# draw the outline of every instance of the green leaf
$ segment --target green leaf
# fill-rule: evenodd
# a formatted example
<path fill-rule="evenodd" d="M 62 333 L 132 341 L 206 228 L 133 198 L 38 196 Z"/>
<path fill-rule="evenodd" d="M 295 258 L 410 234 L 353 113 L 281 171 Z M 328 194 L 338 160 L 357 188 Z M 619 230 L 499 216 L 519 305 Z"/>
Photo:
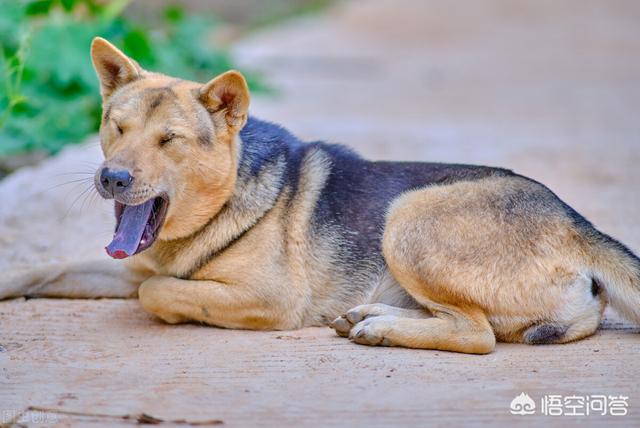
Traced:
<path fill-rule="evenodd" d="M 10 0 L 0 0 L 0 31 L 0 45 L 5 55 L 11 55 L 17 50 L 20 42 L 20 37 L 23 32 L 25 13 L 25 8 L 22 2 Z"/>
<path fill-rule="evenodd" d="M 191 80 L 204 81 L 230 68 L 235 68 L 227 51 L 210 44 L 209 36 L 218 24 L 214 18 L 203 15 L 198 16 L 186 14 L 178 6 L 165 9 L 163 24 L 158 28 L 133 22 L 120 14 L 131 0 L 39 0 L 26 2 L 9 0 L 0 0 L 0 156 L 33 151 L 57 152 L 66 145 L 83 141 L 87 135 L 96 131 L 100 123 L 101 103 L 96 76 L 91 64 L 89 49 L 91 41 L 97 35 L 103 36 L 121 48 L 129 55 L 151 70 Z M 264 89 L 260 78 L 250 73 L 246 75 L 252 88 Z M 56 6 L 67 13 L 51 13 Z M 75 13 L 80 7 L 89 13 Z"/>
<path fill-rule="evenodd" d="M 53 5 L 53 0 L 36 0 L 28 3 L 26 7 L 26 14 L 31 16 L 40 15 L 44 15 L 48 13 Z"/>
<path fill-rule="evenodd" d="M 60 0 L 61 4 L 63 8 L 66 12 L 70 12 L 73 10 L 76 5 L 76 0 Z"/>
<path fill-rule="evenodd" d="M 155 60 L 150 42 L 145 32 L 139 28 L 135 28 L 125 33 L 123 40 L 123 47 L 125 52 L 142 64 L 153 64 Z"/>
<path fill-rule="evenodd" d="M 184 18 L 184 13 L 183 9 L 178 6 L 174 5 L 170 6 L 168 6 L 165 10 L 164 15 L 167 22 L 174 24 L 180 21 Z"/>
<path fill-rule="evenodd" d="M 91 42 L 97 26 L 92 24 L 69 21 L 47 23 L 32 37 L 31 54 L 27 62 L 29 68 L 37 71 L 38 80 L 47 82 L 51 87 L 65 87 L 76 83 L 86 87 L 94 87 L 96 81 L 94 72 L 88 54 Z"/>
<path fill-rule="evenodd" d="M 130 4 L 132 0 L 112 0 L 108 2 L 103 6 L 93 0 L 85 0 L 86 3 L 90 3 L 94 5 L 93 10 L 96 15 L 100 14 L 102 19 L 106 21 L 112 20 L 119 16 L 126 8 Z"/>

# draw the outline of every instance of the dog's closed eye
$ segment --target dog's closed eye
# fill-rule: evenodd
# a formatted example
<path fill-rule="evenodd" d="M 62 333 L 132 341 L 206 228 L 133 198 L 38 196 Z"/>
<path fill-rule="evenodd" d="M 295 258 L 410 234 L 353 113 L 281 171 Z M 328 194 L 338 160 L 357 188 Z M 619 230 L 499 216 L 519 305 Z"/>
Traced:
<path fill-rule="evenodd" d="M 173 138 L 172 136 L 165 136 L 161 138 L 159 142 L 160 146 L 163 146 L 170 142 Z"/>
<path fill-rule="evenodd" d="M 115 122 L 114 122 L 118 135 L 123 135 L 124 131 L 122 127 L 119 123 Z"/>
<path fill-rule="evenodd" d="M 163 146 L 175 139 L 180 138 L 180 136 L 175 134 L 176 133 L 168 133 L 161 137 L 159 141 L 160 146 Z"/>

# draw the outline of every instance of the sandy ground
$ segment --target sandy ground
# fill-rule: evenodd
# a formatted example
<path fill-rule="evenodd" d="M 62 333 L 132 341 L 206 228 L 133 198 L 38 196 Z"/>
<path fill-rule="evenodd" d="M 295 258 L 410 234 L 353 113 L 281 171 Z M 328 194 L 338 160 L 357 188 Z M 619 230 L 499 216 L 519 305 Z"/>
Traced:
<path fill-rule="evenodd" d="M 234 51 L 243 66 L 261 70 L 278 92 L 274 97 L 255 98 L 252 109 L 255 116 L 280 122 L 304 138 L 344 142 L 371 158 L 477 163 L 508 167 L 544 182 L 604 231 L 640 251 L 640 120 L 640 3 L 633 0 L 509 1 L 488 0 L 459 3 L 445 0 L 341 2 L 321 16 L 300 19 L 242 41 Z M 86 416 L 31 412 L 22 417 L 29 425 L 122 425 L 136 423 L 115 416 L 145 413 L 167 420 L 223 420 L 227 426 L 436 426 L 481 425 L 640 425 L 640 337 L 637 330 L 610 313 L 598 335 L 572 345 L 536 347 L 500 344 L 490 356 L 469 356 L 442 352 L 362 347 L 336 337 L 327 329 L 266 333 L 223 330 L 192 325 L 166 326 L 141 311 L 137 302 L 113 300 L 86 301 L 19 299 L 0 303 L 0 422 L 5 422 L 29 405 L 103 415 Z M 104 256 L 102 248 L 109 240 L 113 221 L 110 205 L 98 200 L 89 190 L 91 174 L 101 159 L 96 142 L 71 149 L 35 168 L 22 169 L 0 183 L 0 272 L 15 266 Z M 629 396 L 628 416 L 541 416 L 540 398 L 552 394 L 584 396 L 598 394 Z M 512 416 L 508 404 L 523 391 L 539 404 L 536 416 Z"/>

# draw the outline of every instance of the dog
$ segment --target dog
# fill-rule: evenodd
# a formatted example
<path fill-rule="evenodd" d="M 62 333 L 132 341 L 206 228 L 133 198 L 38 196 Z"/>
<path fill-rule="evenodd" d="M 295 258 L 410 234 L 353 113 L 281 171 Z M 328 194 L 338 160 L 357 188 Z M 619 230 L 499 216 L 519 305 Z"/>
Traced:
<path fill-rule="evenodd" d="M 408 347 L 481 354 L 492 352 L 497 341 L 537 344 L 566 343 L 595 333 L 607 302 L 632 322 L 640 322 L 640 259 L 619 242 L 602 233 L 540 183 L 505 169 L 453 164 L 367 161 L 343 146 L 318 142 L 304 143 L 283 128 L 248 116 L 249 93 L 245 78 L 236 71 L 225 72 L 203 85 L 147 71 L 103 38 L 95 38 L 90 53 L 100 84 L 103 106 L 100 138 L 105 160 L 95 174 L 95 187 L 102 197 L 114 200 L 116 225 L 113 241 L 105 248 L 113 260 L 43 267 L 6 273 L 0 281 L 0 297 L 37 296 L 77 298 L 138 297 L 142 307 L 168 323 L 196 322 L 232 329 L 287 330 L 326 324 L 358 344 Z"/>

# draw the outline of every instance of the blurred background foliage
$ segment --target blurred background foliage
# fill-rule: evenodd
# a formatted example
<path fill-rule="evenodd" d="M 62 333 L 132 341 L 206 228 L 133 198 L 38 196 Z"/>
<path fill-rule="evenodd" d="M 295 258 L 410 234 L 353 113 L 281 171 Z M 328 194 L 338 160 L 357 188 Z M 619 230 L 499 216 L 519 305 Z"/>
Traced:
<path fill-rule="evenodd" d="M 215 75 L 234 66 L 227 51 L 213 43 L 210 36 L 221 24 L 213 15 L 201 12 L 187 12 L 181 7 L 158 3 L 162 7 L 151 7 L 146 19 L 132 19 L 123 13 L 132 0 L 36 0 L 28 1 L 0 0 L 0 158 L 28 153 L 54 154 L 66 144 L 81 142 L 87 135 L 98 130 L 101 109 L 98 84 L 89 56 L 89 49 L 92 38 L 96 36 L 105 37 L 138 61 L 143 67 L 191 80 L 206 81 Z M 242 70 L 248 78 L 250 87 L 255 91 L 266 89 L 257 76 Z"/>

